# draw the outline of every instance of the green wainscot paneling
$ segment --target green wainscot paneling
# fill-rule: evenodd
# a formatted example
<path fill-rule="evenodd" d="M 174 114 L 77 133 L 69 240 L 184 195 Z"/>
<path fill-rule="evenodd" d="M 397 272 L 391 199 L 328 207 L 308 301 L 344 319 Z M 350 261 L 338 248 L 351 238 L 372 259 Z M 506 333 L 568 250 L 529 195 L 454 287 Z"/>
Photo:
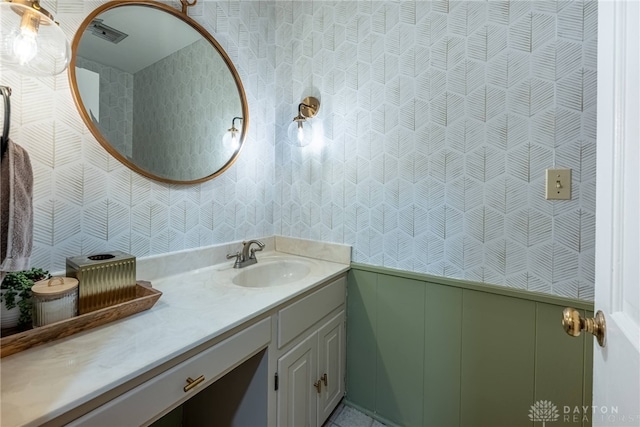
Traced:
<path fill-rule="evenodd" d="M 572 306 L 592 316 L 593 306 L 587 302 L 493 286 L 357 264 L 353 264 L 348 283 L 347 314 L 347 403 L 371 415 L 390 426 L 477 427 L 535 427 L 543 425 L 585 427 L 592 425 L 588 419 L 565 416 L 566 409 L 591 404 L 593 338 L 583 336 L 574 339 L 565 334 L 560 323 L 562 308 Z M 546 421 L 536 414 L 536 405 L 550 404 L 556 407 L 558 418 Z"/>
<path fill-rule="evenodd" d="M 535 318 L 535 302 L 509 297 L 469 290 L 463 290 L 461 386 L 461 427 L 505 427 L 531 425 L 528 415 L 534 392 Z"/>
<path fill-rule="evenodd" d="M 348 321 L 353 329 L 353 333 L 347 335 L 347 364 L 346 373 L 352 399 L 364 408 L 376 408 L 376 367 L 378 350 L 376 340 L 377 318 L 376 314 L 377 306 L 377 274 L 365 271 L 350 271 L 348 279 L 348 288 L 347 311 L 350 317 Z"/>
<path fill-rule="evenodd" d="M 424 407 L 423 425 L 430 426 L 458 426 L 460 422 L 461 363 L 462 347 L 462 289 L 426 283 L 425 317 L 424 392 L 422 399 Z"/>
<path fill-rule="evenodd" d="M 395 277 L 378 275 L 376 299 L 377 324 L 375 337 L 377 346 L 376 369 L 376 407 L 376 411 L 385 419 L 399 425 L 421 425 L 423 418 L 423 407 L 422 402 L 424 374 L 425 296 L 425 287 L 420 281 Z"/>

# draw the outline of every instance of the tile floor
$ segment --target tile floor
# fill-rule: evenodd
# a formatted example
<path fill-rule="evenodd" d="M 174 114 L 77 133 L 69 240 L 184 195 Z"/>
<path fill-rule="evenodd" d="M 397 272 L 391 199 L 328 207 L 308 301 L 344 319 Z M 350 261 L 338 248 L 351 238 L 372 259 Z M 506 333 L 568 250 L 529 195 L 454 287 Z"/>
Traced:
<path fill-rule="evenodd" d="M 384 427 L 385 425 L 361 412 L 351 407 L 345 405 L 341 402 L 331 415 L 323 427 Z"/>

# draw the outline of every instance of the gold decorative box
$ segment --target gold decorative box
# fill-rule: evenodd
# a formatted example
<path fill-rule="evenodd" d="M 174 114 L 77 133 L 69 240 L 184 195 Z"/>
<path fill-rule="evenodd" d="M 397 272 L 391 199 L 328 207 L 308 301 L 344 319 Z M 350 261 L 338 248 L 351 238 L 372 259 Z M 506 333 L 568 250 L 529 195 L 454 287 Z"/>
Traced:
<path fill-rule="evenodd" d="M 136 260 L 135 256 L 119 251 L 110 251 L 112 252 L 85 256 L 87 255 L 66 258 L 66 276 L 76 278 L 79 283 L 79 293 L 78 310 L 79 314 L 83 314 L 124 302 L 134 299 L 136 295 Z"/>

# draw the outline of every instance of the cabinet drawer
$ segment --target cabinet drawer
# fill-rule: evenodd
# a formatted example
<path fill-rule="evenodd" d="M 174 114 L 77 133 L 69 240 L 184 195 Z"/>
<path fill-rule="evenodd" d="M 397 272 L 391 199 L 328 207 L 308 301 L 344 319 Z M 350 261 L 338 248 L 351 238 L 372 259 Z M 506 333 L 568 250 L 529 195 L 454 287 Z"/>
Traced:
<path fill-rule="evenodd" d="M 222 375 L 248 357 L 268 345 L 271 339 L 271 319 L 267 318 L 241 331 L 221 342 L 170 369 L 70 423 L 69 426 L 113 427 L 140 426 L 173 405 L 187 399 L 216 380 Z M 203 375 L 205 380 L 187 392 L 183 390 L 188 377 L 195 379 Z"/>
<path fill-rule="evenodd" d="M 346 277 L 341 277 L 332 283 L 279 311 L 278 326 L 278 348 L 281 348 L 287 344 L 307 329 L 319 321 L 336 308 L 345 303 L 346 289 Z"/>

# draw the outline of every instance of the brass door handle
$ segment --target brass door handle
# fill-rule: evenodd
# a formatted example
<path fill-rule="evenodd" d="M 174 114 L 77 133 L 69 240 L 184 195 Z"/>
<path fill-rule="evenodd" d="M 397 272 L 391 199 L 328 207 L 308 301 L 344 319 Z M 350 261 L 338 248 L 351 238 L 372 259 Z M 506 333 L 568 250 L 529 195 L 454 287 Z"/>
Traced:
<path fill-rule="evenodd" d="M 321 379 L 319 380 L 313 384 L 316 389 L 318 393 L 321 393 L 322 381 Z"/>
<path fill-rule="evenodd" d="M 187 392 L 201 383 L 205 380 L 204 374 L 200 376 L 195 379 L 195 380 L 190 377 L 187 378 L 186 381 L 188 384 L 183 388 L 184 392 Z"/>
<path fill-rule="evenodd" d="M 567 307 L 563 311 L 562 325 L 566 333 L 571 336 L 577 337 L 584 330 L 594 335 L 601 347 L 605 347 L 606 325 L 604 314 L 601 310 L 598 310 L 594 318 L 582 318 L 579 311 L 571 307 Z"/>
<path fill-rule="evenodd" d="M 323 382 L 325 387 L 328 386 L 328 378 L 326 372 L 321 378 L 321 379 Z"/>

